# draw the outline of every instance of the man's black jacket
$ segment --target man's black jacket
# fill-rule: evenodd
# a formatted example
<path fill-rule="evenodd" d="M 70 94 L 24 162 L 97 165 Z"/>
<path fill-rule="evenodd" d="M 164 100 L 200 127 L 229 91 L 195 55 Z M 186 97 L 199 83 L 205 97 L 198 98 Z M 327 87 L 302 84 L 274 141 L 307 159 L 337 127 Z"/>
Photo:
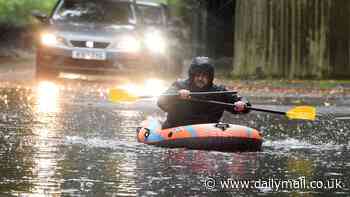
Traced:
<path fill-rule="evenodd" d="M 225 106 L 195 101 L 181 99 L 177 96 L 161 96 L 158 100 L 158 105 L 163 111 L 167 112 L 167 120 L 163 123 L 163 128 L 169 128 L 181 126 L 194 124 L 213 123 L 219 122 L 222 115 L 225 110 L 232 113 L 236 113 L 233 107 L 228 108 Z M 218 94 L 216 95 L 201 95 L 191 96 L 194 98 L 204 100 L 212 100 L 224 102 L 229 103 L 233 103 L 241 100 L 241 97 L 239 97 L 235 94 Z M 190 82 L 189 80 L 185 80 L 181 81 L 177 81 L 164 93 L 176 93 L 182 89 L 186 89 L 192 92 L 198 92 L 198 91 L 191 89 Z M 206 89 L 201 91 L 209 92 L 222 91 L 227 91 L 224 86 L 218 86 L 214 84 L 210 87 Z M 244 111 L 248 113 L 248 110 Z"/>

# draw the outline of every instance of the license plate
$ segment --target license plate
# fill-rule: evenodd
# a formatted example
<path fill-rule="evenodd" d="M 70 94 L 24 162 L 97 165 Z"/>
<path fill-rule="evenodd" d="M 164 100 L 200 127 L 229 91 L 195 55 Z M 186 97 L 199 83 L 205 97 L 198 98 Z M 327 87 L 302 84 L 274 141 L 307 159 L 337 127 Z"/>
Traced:
<path fill-rule="evenodd" d="M 94 60 L 106 60 L 106 53 L 102 51 L 73 51 L 72 54 L 72 58 L 77 59 Z"/>

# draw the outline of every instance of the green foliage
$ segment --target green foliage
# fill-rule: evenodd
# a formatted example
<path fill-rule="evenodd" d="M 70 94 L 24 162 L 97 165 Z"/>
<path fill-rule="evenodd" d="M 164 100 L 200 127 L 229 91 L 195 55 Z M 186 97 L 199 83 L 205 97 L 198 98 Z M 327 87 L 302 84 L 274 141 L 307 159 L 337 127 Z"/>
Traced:
<path fill-rule="evenodd" d="M 168 0 L 167 2 L 168 4 L 171 8 L 173 15 L 179 17 L 185 17 L 186 19 L 186 15 L 187 9 L 191 7 L 193 3 L 192 0 Z"/>
<path fill-rule="evenodd" d="M 168 2 L 168 0 L 155 0 L 155 2 L 159 3 L 163 3 L 167 4 Z"/>
<path fill-rule="evenodd" d="M 29 24 L 33 22 L 33 18 L 31 14 L 33 10 L 38 10 L 43 12 L 49 14 L 50 11 L 55 4 L 57 0 L 0 0 L 0 24 L 4 25 L 17 26 L 21 26 Z"/>

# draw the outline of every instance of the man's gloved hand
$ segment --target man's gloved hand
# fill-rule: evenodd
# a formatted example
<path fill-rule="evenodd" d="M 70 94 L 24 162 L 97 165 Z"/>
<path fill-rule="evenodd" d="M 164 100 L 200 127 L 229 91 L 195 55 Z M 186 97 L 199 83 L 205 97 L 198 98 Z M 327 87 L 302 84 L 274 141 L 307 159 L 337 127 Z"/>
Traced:
<path fill-rule="evenodd" d="M 191 98 L 190 93 L 190 91 L 185 89 L 182 89 L 178 91 L 179 95 L 180 98 L 183 99 L 190 99 Z"/>
<path fill-rule="evenodd" d="M 241 101 L 238 101 L 234 103 L 234 111 L 239 112 L 245 112 L 243 111 L 247 110 L 247 104 L 245 102 Z"/>

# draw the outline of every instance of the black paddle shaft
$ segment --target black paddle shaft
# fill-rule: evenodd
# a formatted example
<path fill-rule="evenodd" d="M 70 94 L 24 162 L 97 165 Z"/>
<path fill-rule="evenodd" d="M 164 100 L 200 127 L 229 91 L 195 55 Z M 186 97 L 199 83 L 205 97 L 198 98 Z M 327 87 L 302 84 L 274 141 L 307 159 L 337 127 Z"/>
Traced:
<path fill-rule="evenodd" d="M 213 95 L 228 94 L 237 94 L 237 91 L 215 91 L 211 92 L 190 92 L 189 96 L 190 94 L 190 96 L 199 95 Z M 179 93 L 169 93 L 167 94 L 163 94 L 160 96 L 179 96 Z"/>
<path fill-rule="evenodd" d="M 271 110 L 258 108 L 250 107 L 248 107 L 248 109 L 256 111 L 265 112 L 277 114 L 284 115 L 286 115 L 286 112 L 280 111 Z"/>
<path fill-rule="evenodd" d="M 235 105 L 231 103 L 227 103 L 218 101 L 208 100 L 196 99 L 192 98 L 189 100 L 195 101 L 207 103 L 216 104 L 226 106 L 234 107 Z M 252 107 L 248 107 L 250 106 L 246 107 L 251 110 L 263 112 L 273 113 L 275 114 L 286 115 L 286 112 L 280 111 L 271 110 L 258 108 Z"/>
<path fill-rule="evenodd" d="M 237 94 L 237 91 L 215 91 L 211 92 L 190 92 L 190 96 L 201 95 L 212 95 L 229 94 Z M 168 93 L 166 94 L 162 94 L 159 96 L 179 96 L 179 93 Z M 146 99 L 154 96 L 139 96 L 138 98 L 142 99 Z"/>

